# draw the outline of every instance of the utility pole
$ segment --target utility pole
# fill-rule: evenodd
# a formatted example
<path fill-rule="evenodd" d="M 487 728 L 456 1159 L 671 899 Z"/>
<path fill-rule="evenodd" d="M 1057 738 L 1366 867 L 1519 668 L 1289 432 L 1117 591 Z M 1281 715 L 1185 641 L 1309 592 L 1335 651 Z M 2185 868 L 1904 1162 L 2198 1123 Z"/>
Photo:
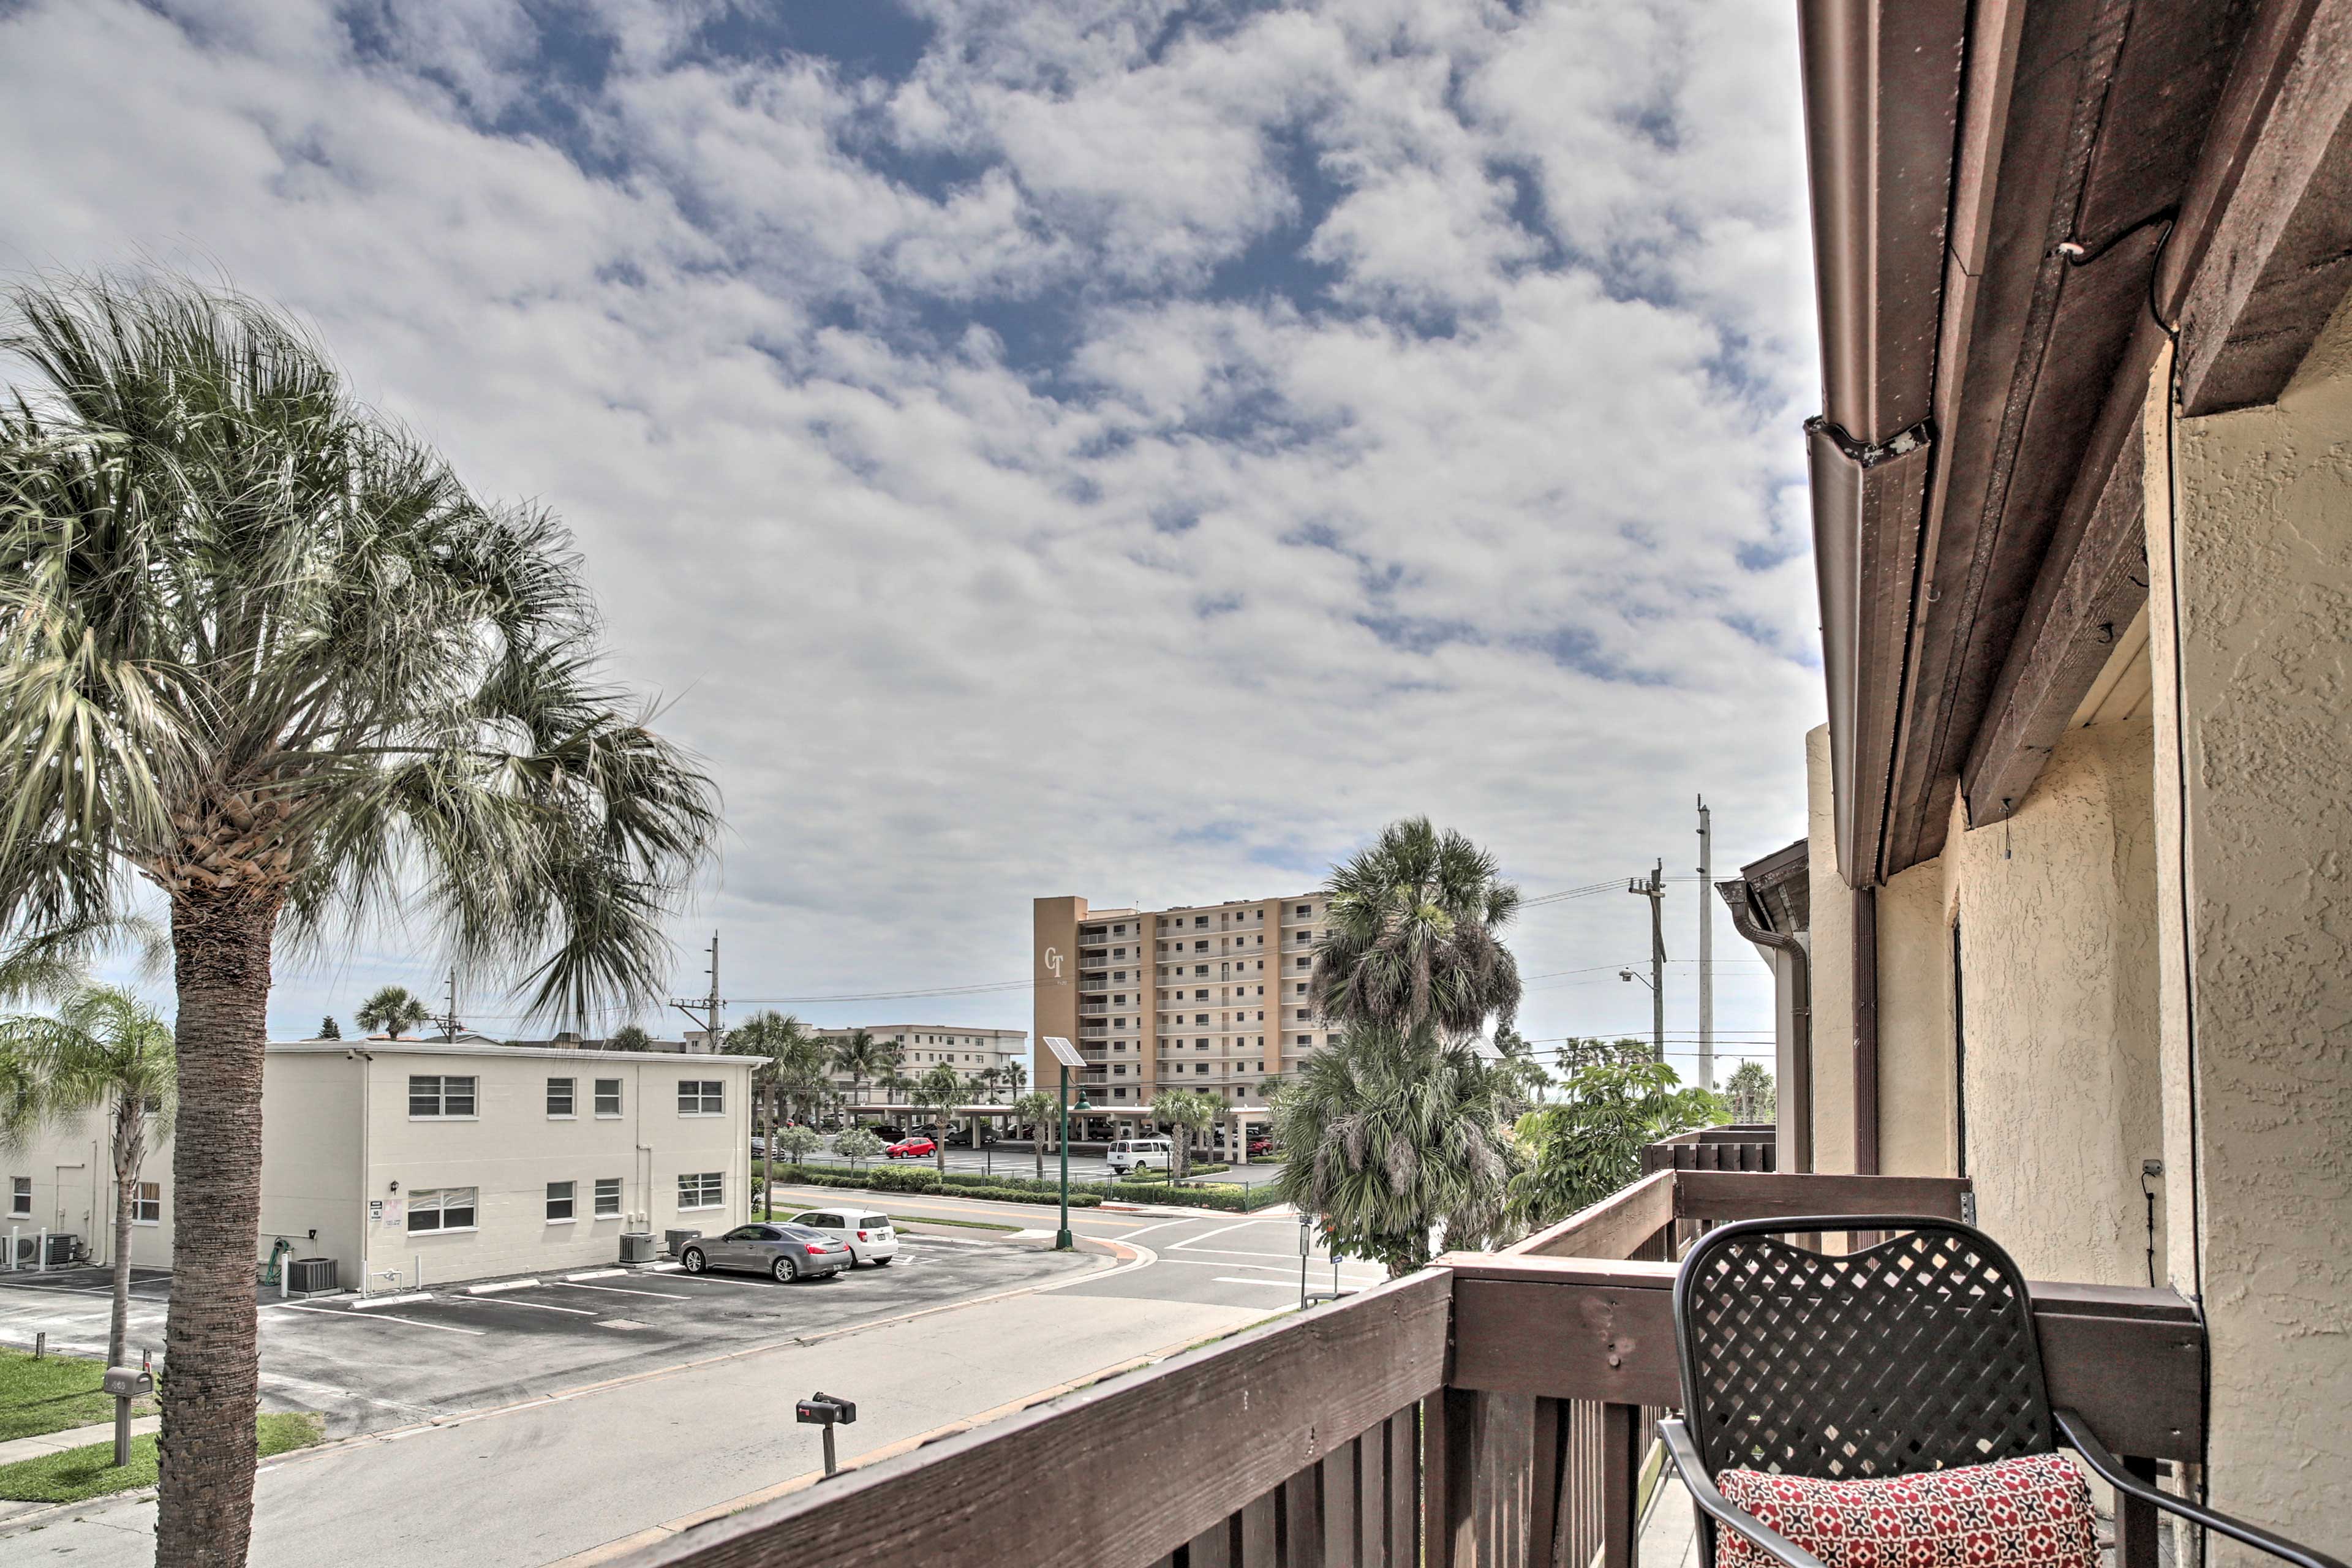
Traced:
<path fill-rule="evenodd" d="M 1629 879 L 1628 892 L 1650 899 L 1651 905 L 1652 945 L 1650 983 L 1654 999 L 1654 1059 L 1661 1064 L 1664 1062 L 1664 1035 L 1663 969 L 1665 954 L 1663 934 L 1663 858 L 1654 863 L 1650 878 Z"/>
<path fill-rule="evenodd" d="M 457 1005 L 457 971 L 454 964 L 449 971 L 446 987 L 446 1012 L 439 1021 L 443 1027 L 445 1040 L 454 1042 L 459 1026 Z"/>
<path fill-rule="evenodd" d="M 709 961 L 708 967 L 709 988 L 707 997 L 698 999 L 672 998 L 670 1005 L 693 1021 L 701 1025 L 706 1032 L 706 1051 L 716 1052 L 723 1047 L 723 1032 L 720 1020 L 725 1000 L 719 994 L 719 935 L 715 931 L 709 947 Z"/>
<path fill-rule="evenodd" d="M 1711 815 L 1701 795 L 1697 797 L 1699 858 L 1697 868 L 1700 879 L 1698 893 L 1698 1079 L 1701 1089 L 1714 1089 L 1714 1063 L 1711 919 L 1714 899 L 1711 873 Z"/>

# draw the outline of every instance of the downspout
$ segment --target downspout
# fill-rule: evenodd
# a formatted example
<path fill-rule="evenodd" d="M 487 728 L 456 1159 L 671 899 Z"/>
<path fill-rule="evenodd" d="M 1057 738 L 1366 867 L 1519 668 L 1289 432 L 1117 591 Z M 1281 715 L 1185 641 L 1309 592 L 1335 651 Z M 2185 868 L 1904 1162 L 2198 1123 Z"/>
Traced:
<path fill-rule="evenodd" d="M 1812 1030 L 1809 949 L 1796 935 L 1780 932 L 1759 921 L 1750 887 L 1743 879 L 1717 883 L 1737 932 L 1750 942 L 1784 954 L 1790 962 L 1791 1057 L 1788 1091 L 1792 1137 L 1786 1169 L 1805 1173 L 1813 1171 L 1812 1126 Z"/>
<path fill-rule="evenodd" d="M 1853 906 L 1853 1088 L 1854 1170 L 1856 1174 L 1879 1174 L 1881 1166 L 1876 886 L 1865 885 L 1854 890 Z"/>

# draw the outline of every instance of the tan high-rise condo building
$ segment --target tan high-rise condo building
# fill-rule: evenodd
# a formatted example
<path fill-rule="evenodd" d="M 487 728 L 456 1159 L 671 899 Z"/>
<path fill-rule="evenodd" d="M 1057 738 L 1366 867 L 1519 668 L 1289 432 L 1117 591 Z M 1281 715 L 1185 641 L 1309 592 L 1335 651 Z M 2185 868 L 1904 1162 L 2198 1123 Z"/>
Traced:
<path fill-rule="evenodd" d="M 1091 1100 L 1112 1108 L 1148 1102 L 1160 1087 L 1193 1088 L 1235 1105 L 1262 1105 L 1265 1079 L 1296 1072 L 1302 1057 L 1325 1042 L 1328 1034 L 1307 1003 L 1307 984 L 1327 904 L 1319 892 L 1152 910 L 1092 909 L 1082 897 L 1039 898 L 1034 902 L 1034 1034 L 1073 1039 L 1087 1060 L 1081 1082 Z M 1049 1055 L 1032 1067 L 1041 1088 L 1055 1084 L 1056 1069 Z"/>

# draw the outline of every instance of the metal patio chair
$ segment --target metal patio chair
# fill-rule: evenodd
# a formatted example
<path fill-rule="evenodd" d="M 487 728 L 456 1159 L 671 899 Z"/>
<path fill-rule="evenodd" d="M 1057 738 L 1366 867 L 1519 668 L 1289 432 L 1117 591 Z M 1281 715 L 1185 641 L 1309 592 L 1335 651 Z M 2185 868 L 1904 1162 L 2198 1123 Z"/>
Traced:
<path fill-rule="evenodd" d="M 2026 1283 L 2013 1258 L 1979 1229 L 1929 1217 L 1847 1215 L 1741 1221 L 1709 1231 L 1694 1243 L 1678 1271 L 1673 1298 L 1685 1415 L 1658 1423 L 1664 1447 L 1697 1508 L 1702 1568 L 1713 1568 L 1717 1528 L 1729 1529 L 1790 1568 L 1822 1568 L 1818 1559 L 1727 1500 L 1715 1480 L 1728 1467 L 1834 1480 L 1883 1478 L 2053 1452 L 2063 1443 L 2116 1490 L 2304 1568 L 2346 1568 L 2335 1559 L 2149 1486 L 2126 1470 L 2076 1411 L 2051 1406 Z M 1892 1237 L 1850 1255 L 1829 1255 L 1791 1245 L 1782 1237 L 1857 1232 Z"/>

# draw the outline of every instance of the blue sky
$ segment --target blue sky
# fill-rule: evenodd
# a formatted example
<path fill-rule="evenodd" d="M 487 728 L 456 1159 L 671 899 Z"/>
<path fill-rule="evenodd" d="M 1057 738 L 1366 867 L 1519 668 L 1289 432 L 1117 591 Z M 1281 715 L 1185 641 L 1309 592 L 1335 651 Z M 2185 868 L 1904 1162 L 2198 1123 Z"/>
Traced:
<path fill-rule="evenodd" d="M 1492 846 L 1531 894 L 1691 859 L 1691 797 L 1715 804 L 1720 865 L 1766 852 L 1802 831 L 1801 734 L 1822 708 L 1798 421 L 1817 405 L 1791 17 L 1786 5 L 1420 3 L 1190 5 L 1011 0 L 152 5 L 0 5 L 0 264 L 16 271 L 154 261 L 227 278 L 314 322 L 365 395 L 438 441 L 484 491 L 543 500 L 575 529 L 612 625 L 615 669 L 668 700 L 665 721 L 720 777 L 733 826 L 722 870 L 678 916 L 688 947 L 724 931 L 733 996 L 796 996 L 990 983 L 1024 976 L 1033 894 L 1165 903 L 1291 892 L 1393 816 L 1424 811 Z M 1646 995 L 1613 974 L 1647 950 L 1642 904 L 1621 895 L 1529 913 L 1520 941 L 1531 1037 L 1646 1026 Z M 432 987 L 432 932 L 379 935 L 283 979 L 273 1023 L 301 1033 L 383 980 Z M 1024 996 L 802 1006 L 823 1022 L 883 1015 L 1027 1026 Z M 1765 1027 L 1763 968 L 1718 924 L 1723 1028 Z M 1695 886 L 1670 903 L 1669 951 L 1694 955 Z M 496 976 L 468 982 L 470 1020 L 505 1028 Z M 1688 962 L 1670 984 L 1670 1028 L 1693 1021 Z"/>

